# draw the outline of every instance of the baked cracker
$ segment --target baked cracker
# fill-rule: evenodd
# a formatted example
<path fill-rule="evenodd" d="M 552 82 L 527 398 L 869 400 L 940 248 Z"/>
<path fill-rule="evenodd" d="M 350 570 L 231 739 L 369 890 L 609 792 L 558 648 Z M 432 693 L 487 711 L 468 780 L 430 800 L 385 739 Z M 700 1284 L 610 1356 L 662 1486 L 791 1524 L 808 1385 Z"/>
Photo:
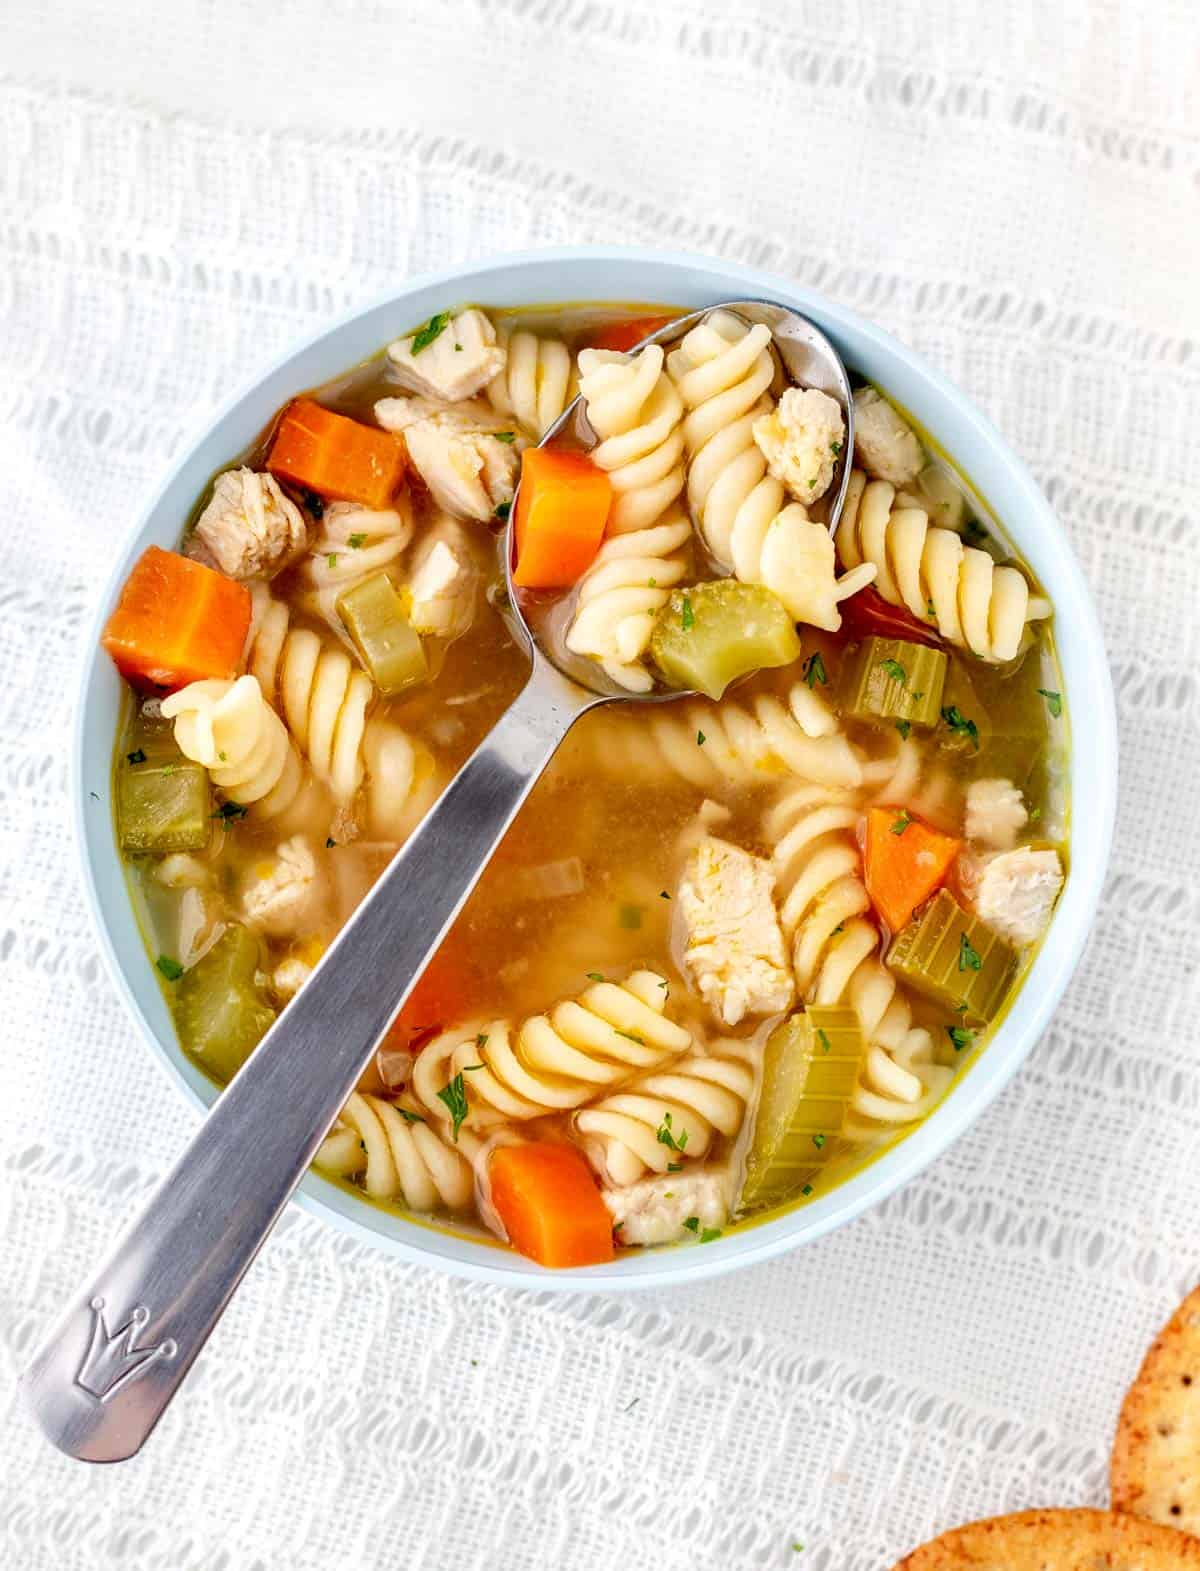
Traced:
<path fill-rule="evenodd" d="M 1200 1538 L 1200 1291 L 1198 1287 L 1185 1299 L 1150 1348 L 1125 1399 L 1118 1422 L 1111 1462 L 1112 1507 L 1176 1527 Z"/>
<path fill-rule="evenodd" d="M 919 1548 L 897 1564 L 892 1571 L 1196 1571 L 1200 1566 L 1200 1540 L 1163 1525 L 1121 1513 L 1086 1509 L 1051 1509 L 1029 1511 L 982 1520 L 950 1531 Z"/>

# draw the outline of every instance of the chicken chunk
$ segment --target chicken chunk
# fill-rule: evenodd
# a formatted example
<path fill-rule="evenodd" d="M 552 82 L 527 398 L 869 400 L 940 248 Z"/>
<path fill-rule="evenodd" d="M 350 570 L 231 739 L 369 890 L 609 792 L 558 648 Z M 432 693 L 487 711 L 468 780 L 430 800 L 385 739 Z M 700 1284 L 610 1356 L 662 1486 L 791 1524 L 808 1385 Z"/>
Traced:
<path fill-rule="evenodd" d="M 711 835 L 702 840 L 689 857 L 678 893 L 678 910 L 686 931 L 683 965 L 717 1020 L 728 1026 L 736 1025 L 747 1015 L 762 1015 L 785 1011 L 794 999 L 794 986 L 773 895 L 775 876 L 769 862 Z"/>
<path fill-rule="evenodd" d="M 477 308 L 469 308 L 446 320 L 436 316 L 417 333 L 393 342 L 388 349 L 394 379 L 402 386 L 424 395 L 453 402 L 467 398 L 483 389 L 505 366 L 508 352 L 497 340 L 496 330 L 485 314 Z"/>
<path fill-rule="evenodd" d="M 835 399 L 818 390 L 791 387 L 784 392 L 774 410 L 756 420 L 752 428 L 754 439 L 767 462 L 768 470 L 800 502 L 811 503 L 823 496 L 830 486 L 845 439 L 845 425 L 841 409 Z"/>
<path fill-rule="evenodd" d="M 217 568 L 228 577 L 240 580 L 271 576 L 307 547 L 308 529 L 300 509 L 284 494 L 273 476 L 244 467 L 218 475 L 211 498 L 196 524 L 195 537 Z"/>
<path fill-rule="evenodd" d="M 326 896 L 324 877 L 319 871 L 312 848 L 303 836 L 297 835 L 279 844 L 273 858 L 256 864 L 242 890 L 242 908 L 247 923 L 270 935 L 282 935 L 302 929 L 317 918 Z"/>
<path fill-rule="evenodd" d="M 486 405 L 475 403 L 450 407 L 422 398 L 381 399 L 375 406 L 376 417 L 385 429 L 403 433 L 412 464 L 440 507 L 457 517 L 487 521 L 513 500 L 523 441 Z"/>
<path fill-rule="evenodd" d="M 1052 849 L 1037 850 L 1024 847 L 995 855 L 983 863 L 974 882 L 974 902 L 977 915 L 1002 936 L 1018 947 L 1035 943 L 1046 927 L 1063 884 L 1064 876 L 1058 853 Z"/>
<path fill-rule="evenodd" d="M 974 781 L 967 787 L 965 829 L 968 840 L 995 850 L 1010 850 L 1015 846 L 1017 835 L 1029 819 L 1020 791 L 1007 778 L 986 778 Z"/>
<path fill-rule="evenodd" d="M 602 1197 L 612 1217 L 619 1242 L 631 1246 L 652 1246 L 700 1235 L 706 1230 L 724 1226 L 730 1214 L 731 1178 L 726 1170 L 698 1168 L 685 1174 L 669 1174 L 639 1181 L 626 1187 L 602 1191 Z"/>
<path fill-rule="evenodd" d="M 482 575 L 479 563 L 461 525 L 454 518 L 442 517 L 425 532 L 414 549 L 408 573 L 408 588 L 412 601 L 410 619 L 416 632 L 447 638 L 459 637 L 467 631 L 473 622 Z"/>
<path fill-rule="evenodd" d="M 872 478 L 889 482 L 894 486 L 908 486 L 916 479 L 925 462 L 919 439 L 892 406 L 874 388 L 862 387 L 854 394 L 855 416 L 855 458 Z"/>

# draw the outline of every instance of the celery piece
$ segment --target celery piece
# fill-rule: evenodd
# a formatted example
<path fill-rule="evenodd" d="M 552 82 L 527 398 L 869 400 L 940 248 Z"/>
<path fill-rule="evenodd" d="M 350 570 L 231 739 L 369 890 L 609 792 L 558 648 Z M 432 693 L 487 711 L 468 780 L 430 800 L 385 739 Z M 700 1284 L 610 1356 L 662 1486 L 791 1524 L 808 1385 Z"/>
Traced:
<path fill-rule="evenodd" d="M 370 575 L 342 594 L 336 602 L 336 609 L 378 691 L 385 697 L 393 697 L 428 678 L 428 661 L 420 638 L 411 625 L 401 599 L 386 572 L 380 571 Z"/>
<path fill-rule="evenodd" d="M 664 680 L 673 687 L 701 692 L 716 701 L 733 681 L 756 670 L 788 665 L 802 652 L 792 617 L 777 596 L 763 587 L 722 578 L 674 591 L 657 614 L 650 642 L 650 653 Z"/>
<path fill-rule="evenodd" d="M 742 1195 L 743 1205 L 771 1204 L 802 1189 L 828 1158 L 841 1131 L 867 1047 L 857 1016 L 852 1009 L 811 1006 L 778 1026 L 766 1043 L 762 1087 Z"/>
<path fill-rule="evenodd" d="M 211 804 L 208 776 L 203 766 L 190 762 L 157 762 L 135 747 L 119 760 L 117 768 L 117 810 L 119 839 L 122 850 L 132 854 L 162 854 L 203 849 L 208 843 L 211 829 Z"/>
<path fill-rule="evenodd" d="M 874 636 L 867 638 L 847 664 L 842 689 L 844 713 L 862 720 L 901 721 L 913 726 L 928 728 L 937 724 L 941 713 L 943 691 L 949 662 L 946 652 L 902 640 Z"/>
<path fill-rule="evenodd" d="M 955 1014 L 960 1020 L 982 1026 L 994 1017 L 1011 985 L 1016 958 L 1012 950 L 989 927 L 972 914 L 963 910 L 948 891 L 943 888 L 893 940 L 886 962 L 895 975 L 915 991 Z"/>
<path fill-rule="evenodd" d="M 254 981 L 260 954 L 257 940 L 246 927 L 232 923 L 204 956 L 176 984 L 174 995 L 175 1020 L 182 1045 L 222 1081 L 232 1078 L 276 1017 L 274 1011 L 262 999 Z"/>

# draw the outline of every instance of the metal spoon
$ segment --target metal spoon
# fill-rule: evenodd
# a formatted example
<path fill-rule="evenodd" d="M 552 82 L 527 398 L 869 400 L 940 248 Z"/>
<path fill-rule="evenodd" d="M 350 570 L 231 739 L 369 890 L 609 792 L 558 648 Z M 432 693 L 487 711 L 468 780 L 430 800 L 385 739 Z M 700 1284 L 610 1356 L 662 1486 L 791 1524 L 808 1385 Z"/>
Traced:
<path fill-rule="evenodd" d="M 222 1095 L 159 1189 L 62 1313 L 20 1379 L 27 1399 L 46 1436 L 66 1454 L 92 1462 L 122 1461 L 138 1452 L 169 1404 L 388 1029 L 484 870 L 493 852 L 572 724 L 586 711 L 630 694 L 614 686 L 596 665 L 567 676 L 545 656 L 524 618 L 511 580 L 513 541 L 505 540 L 512 629 L 531 659 L 528 683 L 395 857 L 300 991 Z M 852 404 L 845 369 L 832 345 L 815 325 L 778 304 L 748 300 L 723 307 L 770 326 L 789 377 L 828 392 L 841 402 L 848 430 L 831 518 L 840 514 L 852 444 Z M 716 306 L 671 322 L 645 342 L 672 343 Z M 578 398 L 542 440 L 549 440 L 583 412 Z M 637 701 L 689 696 L 656 692 Z"/>

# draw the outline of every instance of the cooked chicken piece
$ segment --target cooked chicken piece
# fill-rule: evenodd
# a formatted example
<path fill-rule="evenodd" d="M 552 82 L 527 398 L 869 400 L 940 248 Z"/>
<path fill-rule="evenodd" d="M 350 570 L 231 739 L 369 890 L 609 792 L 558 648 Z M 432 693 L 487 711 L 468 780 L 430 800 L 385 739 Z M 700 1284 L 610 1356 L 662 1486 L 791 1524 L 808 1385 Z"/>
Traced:
<path fill-rule="evenodd" d="M 762 1015 L 784 1011 L 793 1003 L 794 985 L 773 896 L 775 875 L 769 862 L 711 835 L 702 840 L 690 856 L 678 891 L 679 913 L 687 933 L 682 963 L 716 1018 L 727 1026 L 737 1025 L 746 1015 Z"/>
<path fill-rule="evenodd" d="M 791 387 L 784 392 L 774 410 L 756 420 L 752 428 L 755 441 L 766 460 L 769 471 L 798 501 L 808 504 L 823 496 L 832 482 L 838 458 L 845 440 L 845 426 L 842 411 L 835 399 L 818 390 Z"/>
<path fill-rule="evenodd" d="M 285 495 L 272 475 L 241 468 L 218 475 L 211 498 L 196 524 L 194 535 L 220 572 L 237 580 L 271 576 L 307 546 L 307 525 L 299 508 Z"/>
<path fill-rule="evenodd" d="M 784 507 L 769 524 L 764 535 L 754 581 L 760 582 L 776 594 L 796 621 L 835 632 L 841 625 L 840 603 L 876 578 L 876 564 L 863 562 L 838 578 L 834 544 L 825 525 L 809 519 L 804 505 L 793 502 Z"/>
<path fill-rule="evenodd" d="M 403 432 L 411 462 L 441 508 L 457 517 L 487 521 L 495 516 L 497 508 L 511 503 L 516 484 L 520 450 L 526 444 L 486 404 L 475 403 L 448 408 L 430 399 L 381 399 L 375 406 L 376 417 L 386 429 Z"/>
<path fill-rule="evenodd" d="M 910 485 L 921 471 L 924 461 L 921 445 L 917 437 L 893 407 L 874 388 L 862 387 L 854 394 L 855 416 L 855 459 L 872 478 L 886 481 L 897 487 Z"/>
<path fill-rule="evenodd" d="M 1028 816 L 1020 791 L 1007 778 L 986 778 L 974 781 L 968 786 L 966 797 L 965 829 L 968 840 L 995 850 L 1009 850 L 1015 846 L 1017 835 L 1027 822 Z"/>
<path fill-rule="evenodd" d="M 972 883 L 976 915 L 1017 947 L 1033 944 L 1041 935 L 1049 921 L 1064 880 L 1060 858 L 1055 850 L 1023 847 L 992 856 L 983 863 Z"/>
<path fill-rule="evenodd" d="M 453 402 L 469 397 L 484 388 L 506 366 L 506 349 L 498 343 L 495 329 L 485 314 L 477 308 L 470 308 L 445 321 L 442 315 L 434 318 L 415 334 L 393 342 L 388 349 L 395 380 L 402 386 L 424 395 Z"/>
<path fill-rule="evenodd" d="M 242 907 L 247 923 L 268 934 L 282 935 L 309 927 L 318 915 L 326 895 L 324 876 L 319 873 L 314 854 L 307 840 L 300 834 L 280 843 L 273 858 L 257 863 L 242 890 Z"/>
<path fill-rule="evenodd" d="M 451 638 L 460 636 L 469 630 L 474 618 L 482 576 L 480 565 L 460 523 L 445 515 L 424 532 L 413 551 L 408 573 L 408 589 L 412 599 L 410 620 L 419 633 Z"/>
<path fill-rule="evenodd" d="M 728 1171 L 698 1168 L 691 1172 L 665 1175 L 643 1180 L 623 1188 L 602 1190 L 602 1197 L 613 1218 L 618 1241 L 626 1246 L 650 1246 L 701 1235 L 705 1230 L 724 1227 L 730 1212 L 730 1176 Z"/>
<path fill-rule="evenodd" d="M 287 956 L 272 972 L 270 982 L 271 990 L 281 1002 L 287 1002 L 298 992 L 311 975 L 314 967 L 297 956 Z"/>

